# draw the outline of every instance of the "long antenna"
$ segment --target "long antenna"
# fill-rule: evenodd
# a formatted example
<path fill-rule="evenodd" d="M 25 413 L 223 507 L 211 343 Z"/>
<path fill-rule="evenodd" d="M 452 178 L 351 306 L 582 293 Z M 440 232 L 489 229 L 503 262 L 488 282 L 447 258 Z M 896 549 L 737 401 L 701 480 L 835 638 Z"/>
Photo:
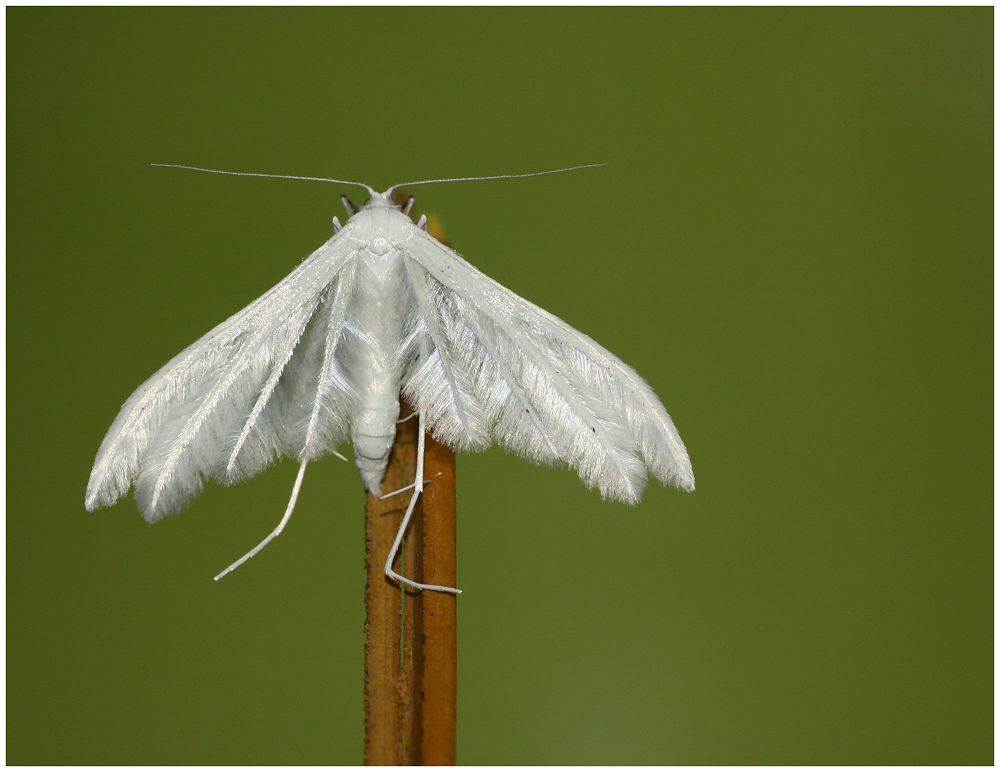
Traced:
<path fill-rule="evenodd" d="M 385 193 L 389 193 L 399 187 L 442 182 L 465 181 L 490 180 L 496 179 L 521 178 L 539 176 L 574 170 L 597 167 L 607 165 L 604 163 L 595 163 L 546 171 L 523 174 L 515 174 L 469 177 L 439 179 L 423 180 L 396 184 L 389 188 Z"/>
<path fill-rule="evenodd" d="M 603 162 L 530 173 L 467 177 L 423 180 L 395 184 L 386 191 L 386 195 L 400 187 L 443 182 L 487 180 L 534 177 L 574 170 L 604 166 Z M 228 171 L 183 165 L 155 163 L 151 166 L 183 169 L 238 176 L 247 176 L 316 181 L 323 181 L 364 187 L 372 196 L 377 195 L 376 191 L 366 184 L 353 181 L 307 176 L 284 175 Z"/>
<path fill-rule="evenodd" d="M 251 176 L 316 181 L 323 181 L 360 186 L 366 188 L 371 195 L 377 195 L 376 191 L 366 184 L 358 182 L 327 178 L 257 173 L 237 172 L 211 169 L 182 165 L 153 163 L 152 166 L 184 169 L 237 176 Z"/>

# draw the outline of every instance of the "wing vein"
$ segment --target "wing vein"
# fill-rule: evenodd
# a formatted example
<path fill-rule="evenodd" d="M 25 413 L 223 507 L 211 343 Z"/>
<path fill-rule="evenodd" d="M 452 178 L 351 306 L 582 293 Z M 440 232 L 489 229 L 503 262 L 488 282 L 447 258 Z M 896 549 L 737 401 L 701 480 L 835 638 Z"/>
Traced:
<path fill-rule="evenodd" d="M 307 324 L 315 312 L 319 302 L 318 298 L 301 312 L 295 324 L 295 333 L 290 338 L 290 342 L 281 358 L 273 367 L 271 372 L 244 425 L 227 462 L 226 473 L 231 475 L 238 456 L 246 441 L 270 399 L 287 365 L 294 353 L 297 345 Z"/>
<path fill-rule="evenodd" d="M 344 266 L 339 277 L 332 301 L 324 351 L 323 366 L 317 380 L 316 394 L 303 444 L 302 459 L 305 460 L 315 439 L 324 394 L 328 385 L 335 355 L 342 333 L 347 311 L 349 296 L 354 287 L 354 272 L 355 264 L 353 260 Z"/>
<path fill-rule="evenodd" d="M 485 333 L 478 321 L 470 315 L 469 323 L 473 327 L 479 342 L 486 349 L 491 361 L 497 368 L 513 393 L 528 415 L 554 457 L 561 460 L 562 456 L 556 448 L 549 432 L 544 426 L 536 410 L 502 358 L 498 350 L 493 344 L 491 337 Z"/>
<path fill-rule="evenodd" d="M 436 311 L 431 302 L 425 276 L 422 267 L 411 259 L 409 255 L 404 255 L 404 262 L 418 306 L 428 332 L 437 351 L 446 377 L 451 387 L 457 414 L 463 426 L 471 433 L 472 430 L 467 413 L 464 407 L 461 394 L 447 350 Z"/>

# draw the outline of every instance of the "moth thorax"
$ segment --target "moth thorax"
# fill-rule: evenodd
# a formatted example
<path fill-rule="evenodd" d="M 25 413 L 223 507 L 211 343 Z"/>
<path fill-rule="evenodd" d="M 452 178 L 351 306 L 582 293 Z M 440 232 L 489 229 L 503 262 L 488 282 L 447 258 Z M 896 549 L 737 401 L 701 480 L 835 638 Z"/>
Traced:
<path fill-rule="evenodd" d="M 382 257 L 386 256 L 392 247 L 388 239 L 382 236 L 378 236 L 371 240 L 368 246 L 368 250 L 375 255 Z"/>

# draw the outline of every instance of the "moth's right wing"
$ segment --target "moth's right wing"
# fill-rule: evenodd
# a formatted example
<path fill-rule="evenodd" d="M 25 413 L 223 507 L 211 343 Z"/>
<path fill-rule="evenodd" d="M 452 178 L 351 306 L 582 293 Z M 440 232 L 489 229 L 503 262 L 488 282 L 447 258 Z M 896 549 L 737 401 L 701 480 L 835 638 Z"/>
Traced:
<path fill-rule="evenodd" d="M 648 385 L 629 366 L 582 333 L 494 281 L 426 233 L 416 230 L 407 245 L 407 268 L 423 322 L 426 354 L 403 386 L 408 398 L 422 410 L 437 437 L 457 449 L 478 450 L 494 441 L 538 463 L 564 463 L 577 470 L 582 480 L 608 497 L 632 503 L 638 501 L 646 481 L 647 469 L 663 482 L 693 491 L 694 477 L 686 449 L 669 415 Z"/>
<path fill-rule="evenodd" d="M 226 483 L 254 475 L 281 454 L 306 460 L 319 454 L 347 434 L 344 403 L 352 397 L 346 384 L 320 371 L 332 339 L 333 350 L 342 327 L 353 279 L 354 249 L 343 230 L 304 260 L 293 272 L 272 289 L 188 347 L 140 386 L 123 406 L 100 447 L 87 489 L 86 504 L 88 511 L 113 503 L 135 485 L 135 499 L 147 520 L 153 521 L 176 509 L 201 490 L 204 476 L 212 476 Z"/>

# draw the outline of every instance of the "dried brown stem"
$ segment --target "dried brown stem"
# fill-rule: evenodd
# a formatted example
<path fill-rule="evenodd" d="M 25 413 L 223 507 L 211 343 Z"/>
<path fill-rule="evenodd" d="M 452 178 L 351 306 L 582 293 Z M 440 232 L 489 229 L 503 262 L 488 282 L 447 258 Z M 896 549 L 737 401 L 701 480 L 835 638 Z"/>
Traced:
<path fill-rule="evenodd" d="M 424 646 L 422 723 L 422 763 L 426 765 L 455 765 L 457 670 L 457 595 L 440 592 L 424 592 L 423 597 L 423 624 Z M 424 582 L 451 587 L 456 587 L 456 486 L 454 453 L 447 447 L 427 437 L 424 463 L 428 479 L 433 480 L 424 493 L 423 539 L 424 547 L 423 563 Z"/>
<path fill-rule="evenodd" d="M 366 558 L 365 737 L 365 764 L 370 765 L 455 764 L 456 639 L 456 597 L 444 592 L 405 590 L 385 577 L 383 567 L 408 501 L 407 493 L 382 501 L 368 494 L 366 506 Z M 425 479 L 432 480 L 415 508 L 396 570 L 415 581 L 455 586 L 455 478 L 454 455 L 448 448 L 427 437 L 425 455 Z M 393 490 L 411 484 L 416 466 L 417 420 L 400 423 L 382 489 Z M 401 407 L 404 417 L 411 411 L 404 403 Z"/>

